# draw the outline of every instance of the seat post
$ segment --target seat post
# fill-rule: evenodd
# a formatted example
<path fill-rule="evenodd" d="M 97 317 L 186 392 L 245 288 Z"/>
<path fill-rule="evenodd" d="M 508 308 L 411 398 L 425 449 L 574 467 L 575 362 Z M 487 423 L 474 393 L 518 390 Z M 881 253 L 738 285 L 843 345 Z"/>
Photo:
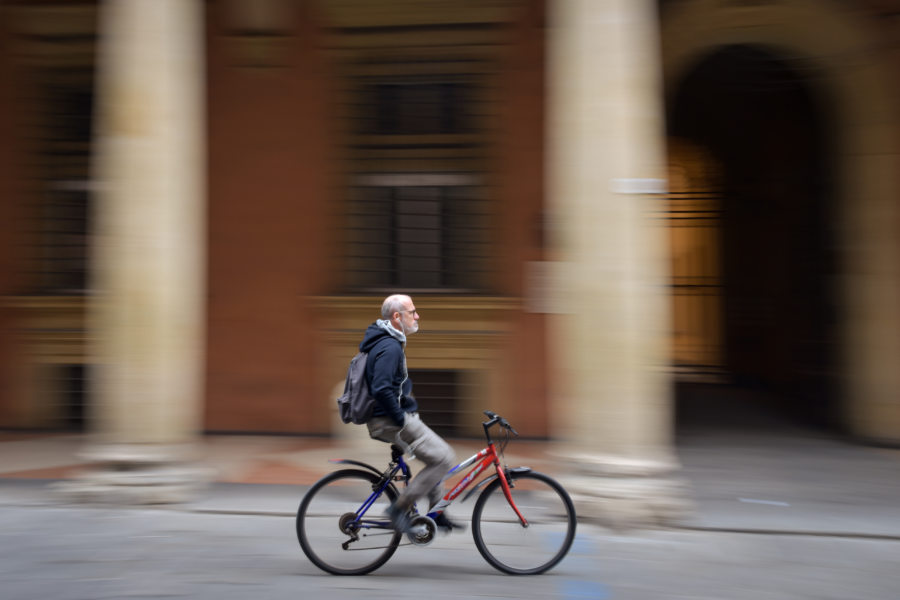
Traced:
<path fill-rule="evenodd" d="M 392 461 L 395 462 L 404 454 L 404 450 L 399 445 L 395 444 L 391 444 L 392 457 Z"/>

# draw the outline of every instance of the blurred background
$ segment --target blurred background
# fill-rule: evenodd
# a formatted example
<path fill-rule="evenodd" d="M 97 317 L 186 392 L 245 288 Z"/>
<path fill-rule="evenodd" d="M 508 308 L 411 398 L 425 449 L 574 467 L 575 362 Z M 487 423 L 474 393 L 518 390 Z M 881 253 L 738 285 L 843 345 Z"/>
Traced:
<path fill-rule="evenodd" d="M 528 438 L 570 440 L 584 451 L 643 457 L 669 454 L 681 428 L 758 413 L 870 442 L 900 443 L 900 183 L 899 2 L 884 0 L 583 2 L 544 0 L 4 0 L 0 13 L 0 429 L 98 433 L 121 443 L 185 441 L 210 432 L 338 435 L 333 398 L 366 325 L 377 318 L 382 298 L 395 291 L 412 294 L 422 325 L 408 347 L 410 370 L 424 418 L 445 436 L 476 436 L 482 408 L 505 413 Z"/>

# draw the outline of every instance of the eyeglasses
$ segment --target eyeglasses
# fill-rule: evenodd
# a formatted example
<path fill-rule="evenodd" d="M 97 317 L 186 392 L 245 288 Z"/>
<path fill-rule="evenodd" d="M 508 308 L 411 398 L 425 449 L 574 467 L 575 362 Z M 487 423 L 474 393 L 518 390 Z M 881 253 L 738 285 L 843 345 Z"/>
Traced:
<path fill-rule="evenodd" d="M 413 308 L 415 309 L 405 310 L 401 310 L 397 312 L 405 313 L 403 312 L 413 314 L 417 313 L 417 309 Z"/>

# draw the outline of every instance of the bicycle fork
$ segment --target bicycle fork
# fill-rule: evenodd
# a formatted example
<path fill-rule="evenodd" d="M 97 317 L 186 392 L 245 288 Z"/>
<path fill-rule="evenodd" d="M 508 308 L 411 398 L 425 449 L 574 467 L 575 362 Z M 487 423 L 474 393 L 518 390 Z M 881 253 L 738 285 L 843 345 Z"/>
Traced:
<path fill-rule="evenodd" d="M 510 483 L 506 476 L 506 471 L 502 468 L 498 468 L 497 471 L 500 482 L 501 488 L 506 499 L 510 506 L 518 517 L 523 528 L 527 528 L 529 525 L 528 521 L 520 511 L 512 497 Z"/>

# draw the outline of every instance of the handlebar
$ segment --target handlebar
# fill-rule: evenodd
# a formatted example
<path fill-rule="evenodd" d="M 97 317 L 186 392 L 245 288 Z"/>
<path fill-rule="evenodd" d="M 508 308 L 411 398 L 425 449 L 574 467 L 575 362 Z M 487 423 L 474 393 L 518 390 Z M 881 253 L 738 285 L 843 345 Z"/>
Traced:
<path fill-rule="evenodd" d="M 490 427 L 498 424 L 503 428 L 507 430 L 515 436 L 518 437 L 518 433 L 510 424 L 506 419 L 491 411 L 484 411 L 484 414 L 488 417 L 488 421 L 483 423 L 483 428 L 484 426 L 486 436 L 490 439 L 488 431 Z"/>

